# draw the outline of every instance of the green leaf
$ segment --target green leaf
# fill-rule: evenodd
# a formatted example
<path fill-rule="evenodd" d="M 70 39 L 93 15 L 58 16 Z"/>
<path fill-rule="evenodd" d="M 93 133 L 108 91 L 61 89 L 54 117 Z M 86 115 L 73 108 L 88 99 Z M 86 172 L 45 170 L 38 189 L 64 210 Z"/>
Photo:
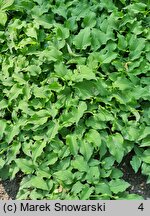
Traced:
<path fill-rule="evenodd" d="M 141 165 L 141 160 L 138 156 L 134 155 L 136 156 L 133 156 L 131 161 L 130 162 L 131 165 L 135 172 L 136 174 L 139 169 Z"/>
<path fill-rule="evenodd" d="M 44 181 L 41 177 L 37 176 L 33 176 L 35 175 L 27 177 L 26 178 L 24 184 L 22 184 L 21 188 L 37 188 L 43 190 L 47 190 L 48 192 L 49 188 L 47 184 L 46 181 Z"/>
<path fill-rule="evenodd" d="M 150 164 L 150 149 L 148 149 L 144 151 L 142 157 L 141 156 L 142 161 L 144 161 L 146 163 Z"/>
<path fill-rule="evenodd" d="M 123 173 L 120 169 L 114 168 L 112 169 L 111 178 L 115 179 L 119 179 L 119 178 L 123 177 Z"/>
<path fill-rule="evenodd" d="M 125 139 L 132 141 L 134 141 L 138 139 L 140 130 L 138 129 L 140 128 L 138 128 L 133 125 L 133 126 L 126 127 L 126 130 L 121 133 L 123 134 Z"/>
<path fill-rule="evenodd" d="M 47 139 L 49 142 L 54 138 L 55 138 L 55 137 L 58 132 L 59 127 L 59 123 L 56 121 L 51 121 L 48 127 L 48 129 L 46 133 Z"/>
<path fill-rule="evenodd" d="M 73 180 L 73 175 L 70 170 L 61 170 L 63 171 L 59 170 L 61 171 L 54 172 L 54 174 L 53 174 L 55 178 L 61 180 L 62 182 L 63 180 L 65 184 L 71 184 Z"/>
<path fill-rule="evenodd" d="M 36 22 L 37 23 L 46 29 L 51 29 L 53 25 L 53 21 L 54 23 L 53 18 L 53 14 L 52 13 L 50 14 L 45 14 L 40 16 L 36 16 L 35 20 Z"/>
<path fill-rule="evenodd" d="M 88 172 L 86 176 L 87 182 L 90 184 L 95 184 L 99 182 L 100 174 L 100 170 L 98 166 L 92 166 L 94 167 L 89 167 Z"/>
<path fill-rule="evenodd" d="M 93 153 L 93 148 L 92 144 L 88 142 L 85 140 L 81 140 L 80 145 L 80 152 L 84 157 L 87 162 L 91 157 Z"/>
<path fill-rule="evenodd" d="M 65 39 L 69 37 L 69 32 L 68 28 L 65 28 L 61 25 L 57 25 L 56 28 L 56 36 L 58 40 L 60 40 Z"/>
<path fill-rule="evenodd" d="M 1 120 L 0 118 L 0 139 L 2 139 L 4 133 L 7 125 L 5 120 Z"/>
<path fill-rule="evenodd" d="M 67 135 L 66 138 L 66 143 L 69 147 L 69 149 L 72 155 L 76 156 L 78 153 L 79 147 L 76 135 L 72 134 L 73 135 Z"/>
<path fill-rule="evenodd" d="M 90 199 L 90 195 L 93 193 L 94 189 L 94 187 L 90 187 L 89 184 L 87 187 L 86 184 L 80 195 L 80 200 L 86 200 Z"/>
<path fill-rule="evenodd" d="M 144 12 L 147 5 L 141 2 L 137 3 L 131 4 L 126 8 L 130 8 L 129 9 L 132 13 L 135 12 L 133 13 L 138 13 L 142 12 L 140 13 Z"/>
<path fill-rule="evenodd" d="M 107 64 L 111 62 L 113 61 L 111 60 L 117 59 L 115 58 L 119 55 L 117 53 L 111 52 L 108 51 L 105 55 L 102 55 L 102 64 Z"/>
<path fill-rule="evenodd" d="M 149 147 L 150 145 L 150 136 L 148 135 L 147 137 L 143 139 L 140 145 L 140 147 Z"/>
<path fill-rule="evenodd" d="M 80 120 L 87 109 L 87 104 L 85 102 L 81 101 L 78 106 L 78 111 L 76 117 L 76 124 L 78 124 L 79 120 Z"/>
<path fill-rule="evenodd" d="M 0 110 L 6 108 L 8 105 L 8 101 L 4 99 L 0 101 Z"/>
<path fill-rule="evenodd" d="M 79 31 L 81 32 L 77 33 L 79 34 L 75 36 L 73 40 L 73 43 L 77 49 L 83 50 L 87 48 L 91 43 L 90 33 L 90 29 L 91 28 L 87 27 L 85 28 Z"/>
<path fill-rule="evenodd" d="M 46 145 L 46 141 L 42 140 L 37 141 L 39 140 L 35 141 L 32 147 L 31 146 L 32 156 L 33 163 L 35 163 L 38 157 L 43 153 L 43 149 L 44 149 Z"/>
<path fill-rule="evenodd" d="M 1 11 L 0 12 L 0 17 L 1 17 L 0 21 L 0 25 L 5 26 L 5 25 L 7 21 L 7 14 L 5 12 Z"/>
<path fill-rule="evenodd" d="M 76 156 L 76 157 L 73 161 L 72 159 L 72 163 L 71 163 L 73 167 L 74 168 L 82 172 L 87 172 L 88 171 L 88 167 L 87 163 L 82 156 Z"/>
<path fill-rule="evenodd" d="M 108 147 L 111 154 L 115 157 L 116 161 L 120 163 L 124 155 L 124 151 L 123 138 L 121 134 L 117 133 L 113 135 L 111 135 L 109 136 L 107 142 L 107 147 Z"/>
<path fill-rule="evenodd" d="M 116 88 L 116 86 L 119 90 L 123 91 L 129 89 L 131 89 L 132 85 L 133 86 L 131 82 L 130 83 L 130 79 L 129 81 L 126 77 L 118 77 L 116 81 L 113 83 L 113 87 Z"/>
<path fill-rule="evenodd" d="M 149 135 L 150 135 L 150 126 L 145 126 L 147 127 L 144 127 L 143 131 L 140 132 L 142 132 L 140 136 L 139 135 L 138 140 L 141 140 L 145 138 Z"/>
<path fill-rule="evenodd" d="M 79 98 L 81 98 L 83 100 L 91 98 L 92 96 L 96 96 L 100 93 L 99 92 L 96 87 L 96 84 L 95 83 L 91 81 L 83 80 L 83 82 L 80 82 L 74 85 L 75 91 L 75 92 Z"/>
<path fill-rule="evenodd" d="M 30 174 L 34 171 L 34 167 L 32 161 L 28 159 L 18 158 L 15 160 L 15 162 L 21 171 L 26 174 Z"/>
<path fill-rule="evenodd" d="M 88 133 L 86 133 L 85 137 L 87 141 L 92 143 L 96 146 L 94 147 L 100 147 L 101 145 L 101 138 L 100 133 L 97 133 L 99 132 L 93 129 L 90 129 Z"/>
<path fill-rule="evenodd" d="M 26 69 L 29 73 L 30 71 L 31 76 L 36 76 L 40 74 L 41 72 L 41 68 L 39 66 L 35 65 L 31 65 L 26 68 Z"/>
<path fill-rule="evenodd" d="M 7 10 L 14 2 L 14 0 L 1 0 L 0 3 L 0 10 Z M 2 18 L 1 15 L 0 17 Z"/>
<path fill-rule="evenodd" d="M 1 157 L 0 159 L 0 169 L 2 169 L 3 168 L 5 164 L 5 159 L 4 161 Z"/>
<path fill-rule="evenodd" d="M 76 82 L 80 82 L 84 80 L 82 79 L 89 80 L 96 80 L 96 78 L 95 73 L 92 71 L 93 70 L 85 65 L 79 65 L 77 68 L 77 70 L 74 70 L 74 73 L 72 77 L 71 76 L 72 81 Z"/>
<path fill-rule="evenodd" d="M 81 192 L 83 190 L 84 186 L 80 181 L 77 181 L 72 187 L 71 191 L 75 194 L 77 194 Z"/>
<path fill-rule="evenodd" d="M 150 172 L 150 164 L 148 164 L 144 162 L 143 161 L 141 168 L 143 176 L 144 175 L 148 175 Z"/>
<path fill-rule="evenodd" d="M 19 95 L 22 94 L 22 89 L 18 84 L 14 84 L 10 90 L 9 93 L 9 101 L 11 101 L 17 98 L 18 98 Z"/>
<path fill-rule="evenodd" d="M 119 34 L 117 35 L 118 37 L 118 48 L 121 50 L 125 50 L 127 46 L 127 42 L 125 37 L 123 35 Z"/>
<path fill-rule="evenodd" d="M 29 24 L 26 29 L 25 32 L 25 34 L 29 37 L 31 37 L 37 39 L 37 31 L 36 26 L 35 26 L 31 24 Z"/>
<path fill-rule="evenodd" d="M 44 162 L 45 166 L 53 165 L 58 159 L 58 155 L 56 153 L 52 152 L 51 152 L 47 154 L 45 160 L 46 158 L 46 162 Z"/>
<path fill-rule="evenodd" d="M 143 200 L 145 199 L 141 196 L 137 194 L 128 194 L 124 196 L 116 200 Z"/>
<path fill-rule="evenodd" d="M 83 20 L 83 26 L 84 28 L 87 27 L 93 28 L 96 24 L 96 14 L 93 12 L 91 12 L 85 16 Z"/>
<path fill-rule="evenodd" d="M 114 5 L 112 0 L 101 0 L 101 3 L 102 7 L 103 7 L 109 11 L 109 12 L 115 10 L 115 5 Z"/>
<path fill-rule="evenodd" d="M 8 151 L 7 155 L 8 161 L 7 159 L 7 164 L 10 164 L 11 161 L 16 160 L 17 154 L 19 154 L 20 153 L 21 143 L 17 141 L 14 141 L 11 145 Z"/>
<path fill-rule="evenodd" d="M 130 184 L 123 180 L 117 179 L 115 180 L 111 180 L 109 183 L 110 189 L 113 193 L 117 194 L 117 193 L 125 191 L 130 185 Z"/>
<path fill-rule="evenodd" d="M 96 194 L 102 194 L 105 195 L 103 194 L 111 195 L 111 191 L 108 183 L 106 182 L 98 182 L 100 183 L 96 184 L 95 189 Z"/>
<path fill-rule="evenodd" d="M 56 62 L 56 61 L 61 60 L 62 52 L 57 49 L 57 48 L 53 46 L 49 46 L 49 48 L 47 51 L 46 49 L 39 54 L 39 60 L 41 61 Z"/>
<path fill-rule="evenodd" d="M 44 190 L 49 190 L 49 188 L 46 182 L 47 181 L 45 181 L 40 177 L 36 176 L 32 176 L 30 182 L 31 186 L 35 188 L 38 188 Z"/>
<path fill-rule="evenodd" d="M 48 178 L 49 179 L 51 177 L 50 168 L 44 165 L 46 164 L 44 162 L 43 164 L 39 166 L 36 172 L 36 175 L 41 177 L 42 178 Z"/>
<path fill-rule="evenodd" d="M 91 46 L 94 51 L 98 50 L 103 44 L 106 44 L 107 40 L 107 35 L 103 32 L 96 28 L 93 28 L 91 32 Z"/>
<path fill-rule="evenodd" d="M 14 138 L 14 137 L 18 135 L 20 131 L 20 126 L 16 124 L 14 125 L 10 125 L 12 126 L 8 128 L 10 129 L 6 129 L 8 130 L 6 133 L 6 141 L 8 144 L 12 142 Z"/>
<path fill-rule="evenodd" d="M 102 167 L 107 170 L 112 169 L 113 165 L 115 161 L 115 160 L 113 156 L 109 156 L 111 157 L 105 157 L 102 161 Z"/>

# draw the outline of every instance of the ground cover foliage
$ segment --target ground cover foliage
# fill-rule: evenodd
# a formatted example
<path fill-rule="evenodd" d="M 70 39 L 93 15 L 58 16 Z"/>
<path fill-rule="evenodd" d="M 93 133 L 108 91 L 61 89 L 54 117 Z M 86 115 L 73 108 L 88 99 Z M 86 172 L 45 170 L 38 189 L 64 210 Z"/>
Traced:
<path fill-rule="evenodd" d="M 123 173 L 118 167 L 125 156 L 132 151 L 133 155 L 130 163 L 136 174 L 140 168 L 142 174 L 147 176 L 147 183 L 150 183 L 150 63 L 150 15 L 150 3 L 146 0 L 81 0 L 0 0 L 0 7 L 0 140 L 0 177 L 4 179 L 12 179 L 19 173 L 23 175 L 18 194 L 16 199 L 139 199 L 143 198 L 135 194 L 128 194 L 129 183 L 123 180 Z"/>

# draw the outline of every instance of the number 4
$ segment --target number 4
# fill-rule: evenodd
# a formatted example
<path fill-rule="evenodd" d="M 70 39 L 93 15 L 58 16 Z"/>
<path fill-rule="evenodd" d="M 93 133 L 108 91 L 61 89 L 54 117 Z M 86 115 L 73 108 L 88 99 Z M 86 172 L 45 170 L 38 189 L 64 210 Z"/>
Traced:
<path fill-rule="evenodd" d="M 144 209 L 143 203 L 141 203 L 138 208 L 139 210 L 143 211 Z"/>

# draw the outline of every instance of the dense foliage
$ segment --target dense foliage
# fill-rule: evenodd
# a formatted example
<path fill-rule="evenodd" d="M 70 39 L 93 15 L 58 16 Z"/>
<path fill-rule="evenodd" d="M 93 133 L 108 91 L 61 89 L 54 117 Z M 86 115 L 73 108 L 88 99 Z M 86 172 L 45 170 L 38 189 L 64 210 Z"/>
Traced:
<path fill-rule="evenodd" d="M 132 151 L 133 155 L 130 163 L 135 172 L 141 169 L 142 174 L 147 175 L 150 184 L 150 44 L 150 3 L 146 0 L 60 0 L 0 0 L 0 129 L 0 177 L 4 179 L 13 179 L 20 171 L 23 177 L 18 194 L 17 199 L 140 199 L 138 195 L 128 193 L 129 183 L 123 180 L 123 174 L 118 166 L 126 155 Z"/>

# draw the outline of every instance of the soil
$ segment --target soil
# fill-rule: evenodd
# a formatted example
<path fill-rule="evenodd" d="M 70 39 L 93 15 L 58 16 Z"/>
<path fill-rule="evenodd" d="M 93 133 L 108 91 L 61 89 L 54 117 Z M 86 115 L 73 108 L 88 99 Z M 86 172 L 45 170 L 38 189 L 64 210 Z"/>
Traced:
<path fill-rule="evenodd" d="M 143 176 L 140 169 L 137 173 L 135 173 L 130 164 L 131 159 L 132 159 L 133 154 L 131 151 L 131 153 L 127 155 L 119 166 L 119 167 L 122 171 L 124 175 L 123 178 L 126 181 L 131 185 L 129 189 L 128 188 L 129 193 L 134 193 L 140 195 L 146 200 L 150 200 L 150 184 L 147 184 L 147 178 L 144 174 Z"/>
<path fill-rule="evenodd" d="M 131 184 L 130 188 L 128 189 L 129 193 L 133 193 L 138 194 L 144 197 L 145 200 L 150 200 L 150 184 L 146 184 L 147 179 L 146 176 L 144 176 L 142 175 L 140 170 L 135 174 L 130 164 L 130 161 L 132 157 L 132 153 L 130 154 L 128 154 L 119 166 L 119 167 L 122 171 L 124 174 L 123 179 L 129 183 Z M 19 187 L 20 182 L 22 178 L 21 175 L 18 175 L 14 180 L 10 181 L 11 180 L 0 181 L 0 200 L 15 200 Z"/>
<path fill-rule="evenodd" d="M 14 200 L 16 199 L 17 191 L 18 193 L 20 183 L 22 178 L 20 174 L 18 174 L 14 180 L 1 180 L 0 178 L 0 200 Z"/>

